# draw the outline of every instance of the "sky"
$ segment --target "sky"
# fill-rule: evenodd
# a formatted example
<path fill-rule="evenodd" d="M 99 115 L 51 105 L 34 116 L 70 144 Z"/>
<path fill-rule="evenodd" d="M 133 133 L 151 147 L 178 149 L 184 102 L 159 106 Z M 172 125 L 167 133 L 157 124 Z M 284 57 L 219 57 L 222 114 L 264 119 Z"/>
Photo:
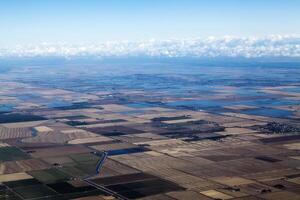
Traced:
<path fill-rule="evenodd" d="M 281 35 L 300 34 L 300 1 L 296 0 L 211 0 L 207 1 L 201 0 L 2 0 L 0 4 L 0 48 L 10 47 L 20 45 L 47 43 L 66 43 L 70 44 L 91 43 L 99 43 L 109 41 L 138 41 L 153 38 L 160 40 L 179 38 L 204 38 L 210 36 L 223 36 L 228 35 L 240 37 L 254 36 L 259 37 L 271 35 Z"/>

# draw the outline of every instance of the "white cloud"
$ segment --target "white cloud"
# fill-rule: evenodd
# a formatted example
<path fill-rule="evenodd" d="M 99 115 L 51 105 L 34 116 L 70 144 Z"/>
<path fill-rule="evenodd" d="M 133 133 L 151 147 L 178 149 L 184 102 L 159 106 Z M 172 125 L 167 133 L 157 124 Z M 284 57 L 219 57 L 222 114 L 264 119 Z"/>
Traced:
<path fill-rule="evenodd" d="M 135 42 L 124 41 L 120 42 L 109 42 L 97 44 L 80 44 L 76 45 L 64 44 L 51 44 L 45 43 L 38 45 L 18 46 L 14 48 L 6 49 L 0 49 L 0 57 L 16 56 L 23 57 L 48 56 L 62 56 L 66 57 L 81 56 L 95 56 L 99 57 L 116 56 L 151 56 L 174 57 L 183 57 L 187 56 L 202 57 L 218 57 L 222 56 L 229 57 L 278 57 L 282 56 L 289 57 L 300 57 L 300 35 L 289 35 L 285 36 L 281 35 L 273 35 L 271 36 L 258 38 L 256 37 L 235 37 L 227 36 L 216 38 L 218 37 L 210 37 L 203 39 L 184 39 L 156 40 L 152 39 L 147 41 Z"/>

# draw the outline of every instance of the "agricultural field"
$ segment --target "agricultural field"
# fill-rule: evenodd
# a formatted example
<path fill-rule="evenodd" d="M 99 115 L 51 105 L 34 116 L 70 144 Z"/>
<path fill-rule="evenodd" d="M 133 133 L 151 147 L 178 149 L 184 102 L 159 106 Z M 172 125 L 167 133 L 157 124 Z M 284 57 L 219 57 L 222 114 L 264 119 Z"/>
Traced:
<path fill-rule="evenodd" d="M 299 79 L 300 75 L 297 69 L 289 81 L 279 74 L 286 73 L 286 68 L 270 68 L 270 75 L 262 79 L 259 75 L 249 72 L 244 68 L 232 69 L 237 73 L 247 74 L 252 80 L 239 78 L 225 72 L 220 68 L 197 71 L 193 75 L 173 69 L 173 75 L 152 73 L 146 74 L 112 75 L 100 76 L 100 71 L 95 71 L 93 76 L 82 72 L 86 69 L 78 67 L 79 74 L 73 74 L 71 79 L 63 68 L 53 68 L 52 76 L 46 79 L 37 66 L 30 73 L 39 75 L 38 81 L 22 70 L 22 78 L 7 74 L 8 78 L 0 77 L 0 199 L 28 200 L 51 199 L 102 200 L 125 199 L 156 200 L 160 199 L 173 200 L 197 199 L 201 200 L 226 199 L 246 200 L 273 199 L 300 200 L 300 131 L 299 104 L 300 100 Z M 81 81 L 72 81 L 74 76 Z M 272 82 L 275 76 L 278 82 Z M 215 71 L 219 72 L 212 78 Z"/>

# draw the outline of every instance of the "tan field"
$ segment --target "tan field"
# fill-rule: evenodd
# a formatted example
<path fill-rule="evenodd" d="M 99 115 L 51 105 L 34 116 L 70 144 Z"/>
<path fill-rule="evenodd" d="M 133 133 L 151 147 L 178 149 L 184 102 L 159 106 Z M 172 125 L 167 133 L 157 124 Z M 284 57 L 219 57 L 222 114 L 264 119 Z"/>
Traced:
<path fill-rule="evenodd" d="M 19 172 L 21 173 L 14 173 L 10 174 L 0 175 L 0 182 L 5 182 L 14 181 L 28 179 L 34 178 L 28 174 L 24 172 Z"/>

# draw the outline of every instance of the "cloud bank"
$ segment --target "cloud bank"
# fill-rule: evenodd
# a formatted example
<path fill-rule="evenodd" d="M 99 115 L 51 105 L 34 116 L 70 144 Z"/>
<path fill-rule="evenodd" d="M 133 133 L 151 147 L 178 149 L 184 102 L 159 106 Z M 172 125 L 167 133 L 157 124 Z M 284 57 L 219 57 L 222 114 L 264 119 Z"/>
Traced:
<path fill-rule="evenodd" d="M 83 56 L 109 57 L 132 56 L 142 56 L 177 57 L 186 57 L 190 56 L 195 57 L 245 57 L 249 58 L 268 57 L 300 57 L 300 35 L 289 35 L 287 36 L 277 35 L 265 37 L 233 37 L 229 36 L 219 37 L 210 37 L 203 39 L 191 39 L 151 40 L 136 42 L 123 41 L 119 42 L 109 42 L 97 44 L 81 44 L 73 45 L 61 43 L 59 44 L 51 44 L 45 43 L 37 45 L 18 46 L 14 48 L 0 48 L 0 57 L 21 57 L 54 56 L 70 57 Z"/>

